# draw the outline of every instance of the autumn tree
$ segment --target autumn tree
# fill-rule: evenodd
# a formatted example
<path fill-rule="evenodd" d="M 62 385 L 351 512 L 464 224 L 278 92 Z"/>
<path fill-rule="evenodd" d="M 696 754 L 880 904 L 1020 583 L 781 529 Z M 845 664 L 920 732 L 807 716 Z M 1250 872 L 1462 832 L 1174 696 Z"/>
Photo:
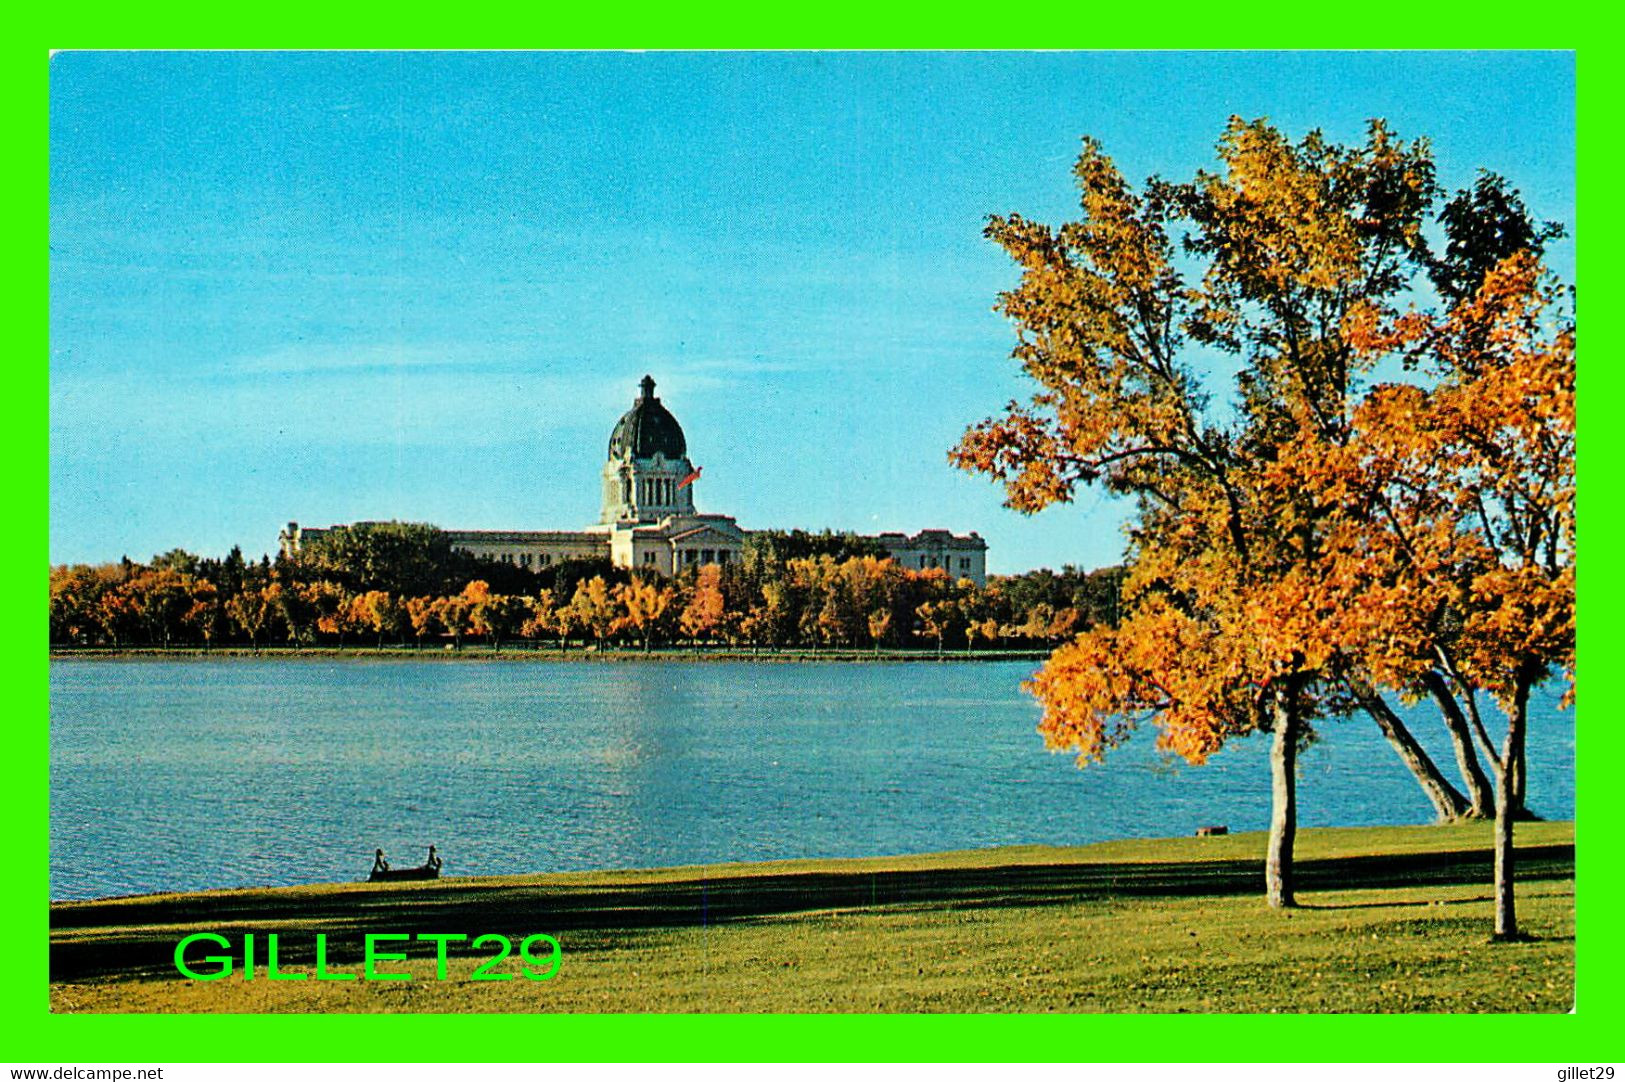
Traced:
<path fill-rule="evenodd" d="M 578 583 L 570 603 L 572 621 L 592 634 L 598 647 L 602 648 L 604 641 L 612 632 L 620 612 L 610 587 L 602 576 L 594 576 Z"/>
<path fill-rule="evenodd" d="M 937 654 L 941 657 L 948 639 L 964 636 L 968 623 L 962 600 L 951 585 L 937 580 L 931 599 L 920 603 L 916 608 L 922 634 L 935 644 Z"/>
<path fill-rule="evenodd" d="M 434 609 L 435 616 L 439 624 L 452 636 L 454 650 L 461 650 L 464 639 L 474 627 L 474 608 L 469 599 L 461 595 L 437 599 Z"/>
<path fill-rule="evenodd" d="M 130 644 L 139 632 L 141 613 L 137 600 L 125 583 L 101 591 L 96 598 L 95 620 L 104 638 L 115 647 Z"/>
<path fill-rule="evenodd" d="M 120 588 L 146 627 L 149 642 L 166 647 L 181 628 L 181 621 L 192 605 L 192 580 L 188 575 L 167 565 L 140 570 L 129 578 Z"/>
<path fill-rule="evenodd" d="M 521 637 L 538 642 L 543 636 L 555 632 L 557 603 L 553 591 L 544 588 L 534 597 L 525 599 L 525 610 L 524 617 L 519 627 Z"/>
<path fill-rule="evenodd" d="M 633 580 L 616 588 L 613 597 L 620 610 L 616 625 L 631 630 L 640 641 L 645 652 L 651 649 L 653 638 L 665 616 L 672 610 L 676 597 L 675 590 L 655 579 L 646 578 Z"/>
<path fill-rule="evenodd" d="M 1357 305 L 1404 291 L 1435 185 L 1426 144 L 1399 142 L 1377 121 L 1360 147 L 1337 147 L 1315 131 L 1294 144 L 1266 122 L 1233 119 L 1217 147 L 1222 168 L 1179 185 L 1153 179 L 1137 193 L 1096 141 L 1086 140 L 1074 172 L 1081 195 L 1081 218 L 1054 229 L 1015 215 L 991 218 L 986 232 L 1022 267 L 1021 281 L 998 305 L 1019 329 L 1014 356 L 1039 387 L 1031 400 L 971 429 L 951 455 L 956 464 L 1003 481 L 1009 506 L 1033 513 L 1094 484 L 1137 501 L 1118 629 L 1092 628 L 1056 652 L 1031 687 L 1045 705 L 1044 738 L 1093 762 L 1143 718 L 1159 727 L 1161 745 L 1198 763 L 1232 736 L 1263 729 L 1271 733 L 1272 812 L 1265 878 L 1270 905 L 1294 904 L 1291 868 L 1296 826 L 1295 757 L 1323 703 L 1330 658 L 1317 634 L 1291 607 L 1322 561 L 1325 513 L 1315 493 L 1272 492 L 1259 482 L 1263 470 L 1292 439 L 1343 440 L 1360 360 L 1342 334 L 1343 319 Z M 1214 407 L 1211 395 L 1223 368 L 1236 371 L 1235 399 Z M 1186 229 L 1183 261 L 1171 235 Z"/>
<path fill-rule="evenodd" d="M 1348 614 L 1379 677 L 1398 690 L 1431 683 L 1449 686 L 1495 774 L 1495 936 L 1504 939 L 1518 936 L 1513 882 L 1514 826 L 1522 811 L 1529 693 L 1554 672 L 1566 673 L 1572 690 L 1575 652 L 1575 328 L 1560 291 L 1530 250 L 1508 256 L 1443 316 L 1368 309 L 1353 334 L 1369 354 L 1411 359 L 1429 369 L 1430 385 L 1394 384 L 1376 388 L 1355 416 L 1353 440 L 1322 463 L 1348 494 L 1343 567 L 1323 585 L 1335 605 L 1352 595 L 1402 597 L 1401 603 L 1362 607 Z M 1481 694 L 1496 703 L 1505 721 L 1501 741 L 1492 741 L 1478 705 Z"/>
<path fill-rule="evenodd" d="M 370 630 L 377 635 L 377 648 L 381 650 L 386 637 L 399 637 L 409 623 L 406 608 L 386 591 L 372 590 L 352 598 L 350 622 L 357 628 Z"/>
<path fill-rule="evenodd" d="M 881 645 L 890 629 L 892 622 L 892 614 L 888 609 L 880 608 L 871 611 L 867 619 L 867 629 L 871 638 L 875 655 L 878 657 Z"/>
<path fill-rule="evenodd" d="M 680 625 L 685 635 L 696 643 L 714 637 L 722 627 L 726 611 L 725 598 L 722 587 L 722 566 L 713 564 L 703 566 L 697 571 L 691 596 L 680 617 Z"/>
<path fill-rule="evenodd" d="M 518 635 L 533 611 L 530 604 L 525 598 L 508 594 L 490 594 L 477 608 L 476 615 L 478 623 L 490 638 L 494 649 L 500 649 L 504 640 Z"/>
<path fill-rule="evenodd" d="M 127 576 L 125 569 L 116 563 L 98 566 L 80 565 L 52 567 L 49 577 L 49 641 L 56 643 L 90 644 L 104 641 L 114 646 L 122 644 L 134 614 L 124 614 L 129 607 L 119 588 Z"/>
<path fill-rule="evenodd" d="M 315 630 L 336 636 L 341 650 L 347 634 L 357 629 L 345 590 L 338 584 L 325 579 L 301 584 L 294 589 L 301 594 L 314 618 Z"/>
<path fill-rule="evenodd" d="M 438 599 L 431 596 L 419 596 L 408 599 L 405 605 L 408 621 L 417 647 L 421 648 L 424 637 L 436 631 L 439 626 Z"/>
<path fill-rule="evenodd" d="M 877 652 L 883 640 L 893 635 L 893 629 L 908 622 L 906 609 L 909 581 L 906 572 L 893 560 L 887 557 L 861 556 L 846 560 L 840 565 L 839 572 L 845 583 L 850 605 L 849 620 L 852 640 L 859 643 L 867 632 Z"/>
<path fill-rule="evenodd" d="M 274 598 L 267 593 L 269 587 L 258 587 L 247 586 L 226 602 L 226 610 L 229 617 L 248 639 L 252 650 L 258 651 L 259 637 L 269 622 L 274 606 Z"/>
<path fill-rule="evenodd" d="M 745 632 L 753 643 L 774 647 L 788 643 L 797 625 L 798 608 L 789 583 L 781 578 L 769 578 L 761 583 L 759 592 L 742 619 Z"/>
<path fill-rule="evenodd" d="M 434 612 L 438 621 L 453 637 L 454 649 L 461 650 L 464 637 L 471 633 L 482 634 L 486 631 L 485 610 L 492 596 L 488 584 L 482 580 L 475 580 L 467 584 L 459 594 L 438 599 L 434 604 Z"/>
<path fill-rule="evenodd" d="M 194 580 L 191 584 L 190 603 L 182 617 L 183 624 L 197 633 L 207 648 L 211 647 L 227 622 L 218 587 L 206 580 Z"/>

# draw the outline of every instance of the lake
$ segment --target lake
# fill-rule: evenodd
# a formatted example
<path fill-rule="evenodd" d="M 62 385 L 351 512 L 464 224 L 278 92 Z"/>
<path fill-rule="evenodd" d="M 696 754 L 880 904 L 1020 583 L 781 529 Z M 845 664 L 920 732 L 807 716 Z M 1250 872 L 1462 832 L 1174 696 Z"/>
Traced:
<path fill-rule="evenodd" d="M 1264 829 L 1268 820 L 1267 736 L 1238 741 L 1200 768 L 1164 759 L 1145 730 L 1101 765 L 1078 771 L 1071 755 L 1047 753 L 1036 733 L 1038 707 L 1019 687 L 1032 662 L 793 663 L 632 661 L 564 663 L 232 658 L 217 660 L 56 660 L 51 663 L 51 892 L 53 899 L 364 878 L 379 846 L 397 867 L 421 863 L 428 843 L 438 845 L 448 875 L 470 875 L 905 853 L 1023 843 L 1076 844 L 1116 838 L 1190 834 L 1198 825 L 1225 824 L 1233 831 Z M 1306 826 L 1422 823 L 1432 809 L 1373 723 L 1362 716 L 1328 723 L 1300 763 L 1300 823 Z M 1574 724 L 1553 683 L 1534 696 L 1528 754 L 1530 807 L 1547 818 L 1571 818 L 1574 810 Z M 1455 764 L 1437 716 L 1425 705 L 1403 712 L 1448 775 Z"/>

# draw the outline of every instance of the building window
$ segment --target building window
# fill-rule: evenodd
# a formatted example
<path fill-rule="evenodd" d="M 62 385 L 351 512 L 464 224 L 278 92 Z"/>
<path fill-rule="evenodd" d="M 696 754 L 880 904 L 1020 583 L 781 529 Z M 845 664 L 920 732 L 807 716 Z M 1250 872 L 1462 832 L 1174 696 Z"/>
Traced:
<path fill-rule="evenodd" d="M 960 560 L 960 569 L 967 571 L 971 568 L 971 559 L 963 556 Z"/>
<path fill-rule="evenodd" d="M 684 550 L 684 562 L 691 564 L 695 562 L 697 555 L 697 550 Z"/>
<path fill-rule="evenodd" d="M 730 554 L 729 550 L 718 550 L 717 555 L 717 561 L 719 565 L 726 565 L 729 561 Z"/>
<path fill-rule="evenodd" d="M 920 569 L 924 569 L 926 566 L 926 558 L 923 554 L 918 557 L 918 565 Z"/>
<path fill-rule="evenodd" d="M 644 551 L 643 558 L 643 563 L 646 565 L 654 565 L 656 558 L 656 554 L 654 550 Z"/>
<path fill-rule="evenodd" d="M 704 564 L 709 564 L 714 562 L 715 550 L 707 549 L 702 551 L 701 558 L 701 562 Z"/>

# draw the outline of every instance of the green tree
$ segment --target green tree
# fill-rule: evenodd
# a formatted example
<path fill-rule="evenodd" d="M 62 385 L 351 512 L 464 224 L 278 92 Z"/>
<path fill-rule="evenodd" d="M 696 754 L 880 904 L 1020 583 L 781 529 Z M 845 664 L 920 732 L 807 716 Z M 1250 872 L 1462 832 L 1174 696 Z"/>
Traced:
<path fill-rule="evenodd" d="M 1543 254 L 1546 244 L 1565 235 L 1562 224 L 1536 222 L 1518 193 L 1502 176 L 1483 170 L 1472 188 L 1459 190 L 1438 215 L 1448 237 L 1442 256 L 1429 259 L 1428 274 L 1441 297 L 1451 308 L 1474 298 L 1488 274 L 1509 257 L 1525 252 L 1537 258 Z"/>
<path fill-rule="evenodd" d="M 446 534 L 430 524 L 393 522 L 365 522 L 334 528 L 310 539 L 302 547 L 297 563 L 302 578 L 329 578 L 344 585 L 351 593 L 377 589 L 399 597 L 437 593 L 449 587 L 446 579 L 454 559 Z"/>
<path fill-rule="evenodd" d="M 307 642 L 313 641 L 318 613 L 306 591 L 283 582 L 277 582 L 268 587 L 268 597 L 272 604 L 273 610 L 281 620 L 289 640 L 297 649 Z"/>

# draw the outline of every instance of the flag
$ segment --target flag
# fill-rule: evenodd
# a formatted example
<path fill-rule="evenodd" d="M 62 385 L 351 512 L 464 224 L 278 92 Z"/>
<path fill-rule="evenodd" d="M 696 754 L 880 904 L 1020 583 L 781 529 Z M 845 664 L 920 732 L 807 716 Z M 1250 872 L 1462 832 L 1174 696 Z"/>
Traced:
<path fill-rule="evenodd" d="M 680 490 L 700 478 L 703 467 L 696 468 L 678 483 L 676 488 Z"/>

